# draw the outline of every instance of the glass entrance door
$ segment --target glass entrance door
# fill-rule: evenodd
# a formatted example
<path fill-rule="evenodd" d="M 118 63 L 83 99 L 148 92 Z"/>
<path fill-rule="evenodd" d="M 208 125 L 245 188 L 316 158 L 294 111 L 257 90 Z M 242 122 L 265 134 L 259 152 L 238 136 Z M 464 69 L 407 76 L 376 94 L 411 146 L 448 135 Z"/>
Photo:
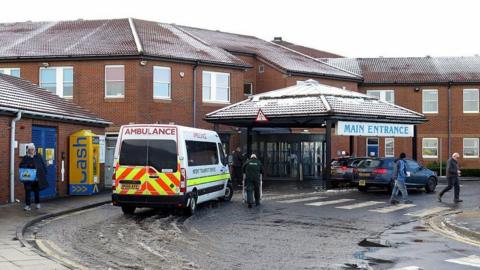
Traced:
<path fill-rule="evenodd" d="M 301 142 L 302 151 L 302 155 L 301 159 L 302 161 L 303 177 L 308 179 L 316 179 L 320 178 L 322 173 L 323 153 L 323 146 L 322 142 L 316 141 L 312 142 L 311 140 L 307 142 Z"/>

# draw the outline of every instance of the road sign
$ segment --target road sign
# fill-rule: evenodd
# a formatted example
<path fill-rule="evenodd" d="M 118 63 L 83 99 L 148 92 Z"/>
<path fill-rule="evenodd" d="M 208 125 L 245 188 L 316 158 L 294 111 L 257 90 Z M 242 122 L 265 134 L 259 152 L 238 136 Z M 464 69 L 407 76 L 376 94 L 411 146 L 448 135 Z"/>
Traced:
<path fill-rule="evenodd" d="M 262 111 L 263 110 L 259 109 L 257 115 L 257 116 L 255 121 L 258 122 L 268 122 L 268 119 Z"/>

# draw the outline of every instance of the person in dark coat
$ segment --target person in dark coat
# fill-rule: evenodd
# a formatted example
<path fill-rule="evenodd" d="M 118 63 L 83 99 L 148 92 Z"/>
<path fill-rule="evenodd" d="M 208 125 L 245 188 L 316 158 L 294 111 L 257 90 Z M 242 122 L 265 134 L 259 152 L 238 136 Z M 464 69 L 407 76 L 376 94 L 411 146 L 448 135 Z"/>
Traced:
<path fill-rule="evenodd" d="M 235 181 L 237 186 L 241 186 L 242 184 L 242 177 L 243 173 L 242 172 L 242 168 L 244 161 L 244 156 L 242 155 L 240 147 L 237 147 L 235 151 L 233 152 L 232 157 L 232 164 L 234 183 Z"/>
<path fill-rule="evenodd" d="M 446 175 L 447 173 L 448 186 L 443 189 L 439 194 L 438 197 L 438 201 L 441 202 L 442 200 L 442 196 L 448 191 L 452 189 L 453 186 L 454 190 L 454 202 L 457 203 L 462 202 L 459 197 L 460 192 L 459 177 L 461 172 L 459 168 L 458 161 L 459 155 L 458 153 L 454 153 L 450 159 L 447 162 Z"/>
<path fill-rule="evenodd" d="M 260 205 L 260 189 L 261 175 L 263 172 L 262 163 L 257 158 L 255 154 L 252 154 L 249 160 L 247 160 L 243 166 L 243 170 L 245 174 L 245 179 L 247 186 L 247 199 L 248 207 L 252 209 L 253 203 L 253 194 L 254 192 L 255 202 L 256 206 Z"/>
<path fill-rule="evenodd" d="M 34 192 L 34 198 L 37 210 L 40 208 L 40 199 L 39 192 L 44 189 L 48 187 L 48 182 L 46 178 L 47 168 L 42 156 L 36 153 L 35 145 L 32 143 L 27 146 L 27 155 L 24 156 L 19 166 L 21 168 L 36 169 L 36 175 L 37 181 L 28 182 L 24 182 L 25 194 L 25 206 L 24 210 L 29 211 L 31 210 L 31 192 Z"/>

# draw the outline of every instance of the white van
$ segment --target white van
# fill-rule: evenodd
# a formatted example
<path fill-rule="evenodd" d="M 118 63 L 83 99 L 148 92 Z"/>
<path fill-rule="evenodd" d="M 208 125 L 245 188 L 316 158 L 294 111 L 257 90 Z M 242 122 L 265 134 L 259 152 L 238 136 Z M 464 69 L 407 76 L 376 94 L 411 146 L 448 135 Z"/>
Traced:
<path fill-rule="evenodd" d="M 113 205 L 121 206 L 124 214 L 133 214 L 137 207 L 173 207 L 182 208 L 190 215 L 194 213 L 198 203 L 216 199 L 230 201 L 233 195 L 233 190 L 227 163 L 221 142 L 217 133 L 213 131 L 198 129 L 175 125 L 163 125 L 149 124 L 147 125 L 125 125 L 121 127 L 114 155 L 113 193 L 112 198 Z"/>

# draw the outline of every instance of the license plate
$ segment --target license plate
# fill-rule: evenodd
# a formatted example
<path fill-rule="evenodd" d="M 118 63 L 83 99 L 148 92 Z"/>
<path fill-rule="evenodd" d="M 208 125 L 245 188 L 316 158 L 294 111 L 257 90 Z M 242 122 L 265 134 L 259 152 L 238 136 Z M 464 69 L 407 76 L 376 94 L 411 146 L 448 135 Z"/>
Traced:
<path fill-rule="evenodd" d="M 359 186 L 365 186 L 366 183 L 365 180 L 360 180 L 359 182 Z"/>
<path fill-rule="evenodd" d="M 140 188 L 140 184 L 121 184 L 122 189 L 138 190 Z"/>
<path fill-rule="evenodd" d="M 368 173 L 359 173 L 359 176 L 362 177 L 368 177 L 371 175 Z"/>

